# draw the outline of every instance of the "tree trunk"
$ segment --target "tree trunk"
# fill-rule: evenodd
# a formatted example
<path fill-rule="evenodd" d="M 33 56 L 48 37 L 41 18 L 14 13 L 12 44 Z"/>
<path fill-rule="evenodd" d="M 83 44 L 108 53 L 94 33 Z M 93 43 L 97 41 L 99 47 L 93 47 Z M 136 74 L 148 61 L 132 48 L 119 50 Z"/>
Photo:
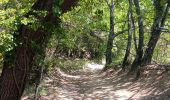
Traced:
<path fill-rule="evenodd" d="M 106 66 L 110 65 L 112 62 L 112 54 L 113 40 L 115 35 L 114 32 L 114 1 L 112 0 L 111 3 L 110 7 L 109 5 L 110 15 L 110 32 L 108 38 L 107 46 L 106 53 Z"/>
<path fill-rule="evenodd" d="M 44 28 L 39 28 L 35 31 L 33 31 L 26 26 L 22 25 L 21 26 L 19 30 L 19 34 L 17 37 L 18 45 L 12 52 L 12 53 L 5 56 L 3 69 L 1 77 L 2 78 L 1 80 L 0 87 L 1 85 L 0 92 L 0 100 L 20 100 L 25 86 L 27 77 L 29 74 L 31 68 L 34 61 L 35 55 L 37 52 L 35 46 L 34 48 L 32 42 L 33 42 L 41 49 L 47 35 L 47 30 L 43 29 Z M 35 10 L 44 10 L 48 11 L 48 13 L 46 17 L 37 16 L 40 18 L 40 21 L 43 25 L 43 23 L 48 22 L 52 24 L 58 24 L 58 19 L 54 14 L 52 9 L 54 4 L 55 0 L 37 0 L 33 6 L 32 9 Z M 66 10 L 70 9 L 71 5 L 68 5 L 66 8 L 64 5 L 60 8 L 63 9 L 62 12 L 66 12 Z M 30 15 L 34 15 L 35 14 L 30 11 L 26 16 Z M 69 0 L 70 1 L 69 3 L 74 4 L 71 1 L 75 2 L 77 0 Z M 66 0 L 65 0 L 63 4 L 68 4 L 68 2 L 68 0 Z"/>
<path fill-rule="evenodd" d="M 134 0 L 135 8 L 136 8 L 136 12 L 138 19 L 139 34 L 139 36 L 138 47 L 136 56 L 132 64 L 131 68 L 131 72 L 135 71 L 137 68 L 137 67 L 141 65 L 141 63 L 143 55 L 143 46 L 144 42 L 143 44 L 144 38 L 144 34 L 143 25 L 143 21 L 140 11 L 139 1 L 138 0 Z"/>
<path fill-rule="evenodd" d="M 124 70 L 127 68 L 125 68 L 128 63 L 128 58 L 130 54 L 131 45 L 132 37 L 132 19 L 131 21 L 132 17 L 132 1 L 131 0 L 127 0 L 129 1 L 129 5 L 128 16 L 128 39 L 127 44 L 126 51 L 122 65 L 122 69 Z"/>
<path fill-rule="evenodd" d="M 45 33 L 41 31 L 41 29 L 34 32 L 31 32 L 31 30 L 26 29 L 26 26 L 22 26 L 21 29 L 24 30 L 20 32 L 21 39 L 22 40 L 19 42 L 23 44 L 19 46 L 13 51 L 15 56 L 13 57 L 15 58 L 7 58 L 8 56 L 5 57 L 5 61 L 4 63 L 2 75 L 2 79 L 0 93 L 0 100 L 20 100 L 20 98 L 23 92 L 26 81 L 27 76 L 30 70 L 33 63 L 33 61 L 35 54 L 35 49 L 31 47 L 31 41 L 36 41 L 36 44 L 42 44 L 45 34 Z M 10 59 L 10 61 L 6 61 L 9 59 Z"/>
<path fill-rule="evenodd" d="M 170 5 L 170 1 L 168 0 L 167 3 L 167 6 L 165 6 L 166 4 L 162 5 L 161 4 L 160 2 L 162 1 L 158 0 L 156 1 L 155 2 L 155 7 L 156 13 L 153 25 L 152 24 L 151 36 L 147 45 L 146 52 L 145 50 L 144 56 L 142 60 L 142 65 L 150 64 L 152 59 L 152 56 L 154 52 L 154 50 L 161 34 L 161 28 L 164 27 L 165 22 L 168 15 Z M 164 9 L 165 7 L 165 11 Z"/>

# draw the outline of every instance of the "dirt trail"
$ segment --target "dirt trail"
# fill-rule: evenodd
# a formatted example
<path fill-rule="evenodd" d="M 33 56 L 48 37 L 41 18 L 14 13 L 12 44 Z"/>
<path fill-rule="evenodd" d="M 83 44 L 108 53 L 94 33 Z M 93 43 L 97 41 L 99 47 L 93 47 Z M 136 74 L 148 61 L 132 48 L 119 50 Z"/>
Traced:
<path fill-rule="evenodd" d="M 160 81 L 154 81 L 154 79 L 150 80 L 145 80 L 145 79 L 137 81 L 134 81 L 133 78 L 128 78 L 130 77 L 125 74 L 118 74 L 118 71 L 110 74 L 110 72 L 104 73 L 101 74 L 100 72 L 103 66 L 104 65 L 92 64 L 88 64 L 90 65 L 86 65 L 86 66 L 83 70 L 77 71 L 69 75 L 63 72 L 59 69 L 54 69 L 56 70 L 52 73 L 47 76 L 49 77 L 45 77 L 44 81 L 41 85 L 41 89 L 42 87 L 46 92 L 39 97 L 39 100 L 170 100 L 170 82 L 168 81 L 163 84 L 164 83 L 158 83 L 162 80 L 158 77 Z M 159 89 L 156 87 L 160 87 Z"/>

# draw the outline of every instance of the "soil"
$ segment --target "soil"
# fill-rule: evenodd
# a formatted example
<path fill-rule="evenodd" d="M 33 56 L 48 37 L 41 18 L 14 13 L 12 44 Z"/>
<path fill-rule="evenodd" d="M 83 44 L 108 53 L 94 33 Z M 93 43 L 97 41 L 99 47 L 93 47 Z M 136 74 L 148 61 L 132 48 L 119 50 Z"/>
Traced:
<path fill-rule="evenodd" d="M 163 70 L 164 69 L 156 70 L 158 69 L 150 65 L 150 67 L 154 69 L 147 70 L 143 70 L 141 77 L 137 80 L 134 80 L 134 76 L 132 75 L 127 75 L 127 73 L 120 70 L 110 70 L 105 72 L 101 72 L 102 68 L 103 65 L 93 64 L 87 64 L 84 68 L 84 69 L 67 74 L 58 68 L 55 68 L 54 70 L 44 77 L 43 81 L 40 86 L 41 90 L 39 94 L 38 100 L 170 100 L 170 72 Z M 22 100 L 31 100 L 31 97 L 27 96 L 23 96 Z M 41 91 L 43 90 L 44 92 Z"/>

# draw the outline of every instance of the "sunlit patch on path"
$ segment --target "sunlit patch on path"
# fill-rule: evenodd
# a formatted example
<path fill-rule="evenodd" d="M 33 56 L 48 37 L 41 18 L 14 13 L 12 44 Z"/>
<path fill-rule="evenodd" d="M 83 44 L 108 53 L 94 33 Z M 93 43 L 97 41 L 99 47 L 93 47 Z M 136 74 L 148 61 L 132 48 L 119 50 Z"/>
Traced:
<path fill-rule="evenodd" d="M 84 68 L 85 70 L 94 72 L 97 71 L 102 70 L 104 67 L 104 65 L 102 64 L 91 63 L 87 63 Z"/>
<path fill-rule="evenodd" d="M 133 95 L 133 93 L 127 90 L 123 89 L 121 90 L 119 90 L 115 91 L 115 96 L 120 100 L 127 100 L 125 99 L 129 98 L 129 96 Z"/>

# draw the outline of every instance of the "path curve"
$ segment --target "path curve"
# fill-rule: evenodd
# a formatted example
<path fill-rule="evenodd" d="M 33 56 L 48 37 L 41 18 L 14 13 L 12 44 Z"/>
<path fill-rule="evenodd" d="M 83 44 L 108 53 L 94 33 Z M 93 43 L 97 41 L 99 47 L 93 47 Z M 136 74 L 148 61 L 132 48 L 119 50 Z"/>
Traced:
<path fill-rule="evenodd" d="M 164 86 L 169 83 L 167 83 L 162 85 L 165 90 L 161 90 L 154 87 L 155 84 L 161 84 L 154 80 L 142 80 L 136 81 L 131 77 L 130 77 L 125 74 L 120 73 L 120 71 L 101 73 L 101 71 L 104 66 L 105 65 L 101 65 L 93 63 L 90 63 L 85 65 L 84 69 L 68 74 L 65 73 L 58 68 L 52 71 L 49 75 L 44 78 L 44 80 L 40 86 L 43 91 L 45 92 L 41 92 L 40 95 L 39 100 L 170 100 L 170 85 Z"/>

